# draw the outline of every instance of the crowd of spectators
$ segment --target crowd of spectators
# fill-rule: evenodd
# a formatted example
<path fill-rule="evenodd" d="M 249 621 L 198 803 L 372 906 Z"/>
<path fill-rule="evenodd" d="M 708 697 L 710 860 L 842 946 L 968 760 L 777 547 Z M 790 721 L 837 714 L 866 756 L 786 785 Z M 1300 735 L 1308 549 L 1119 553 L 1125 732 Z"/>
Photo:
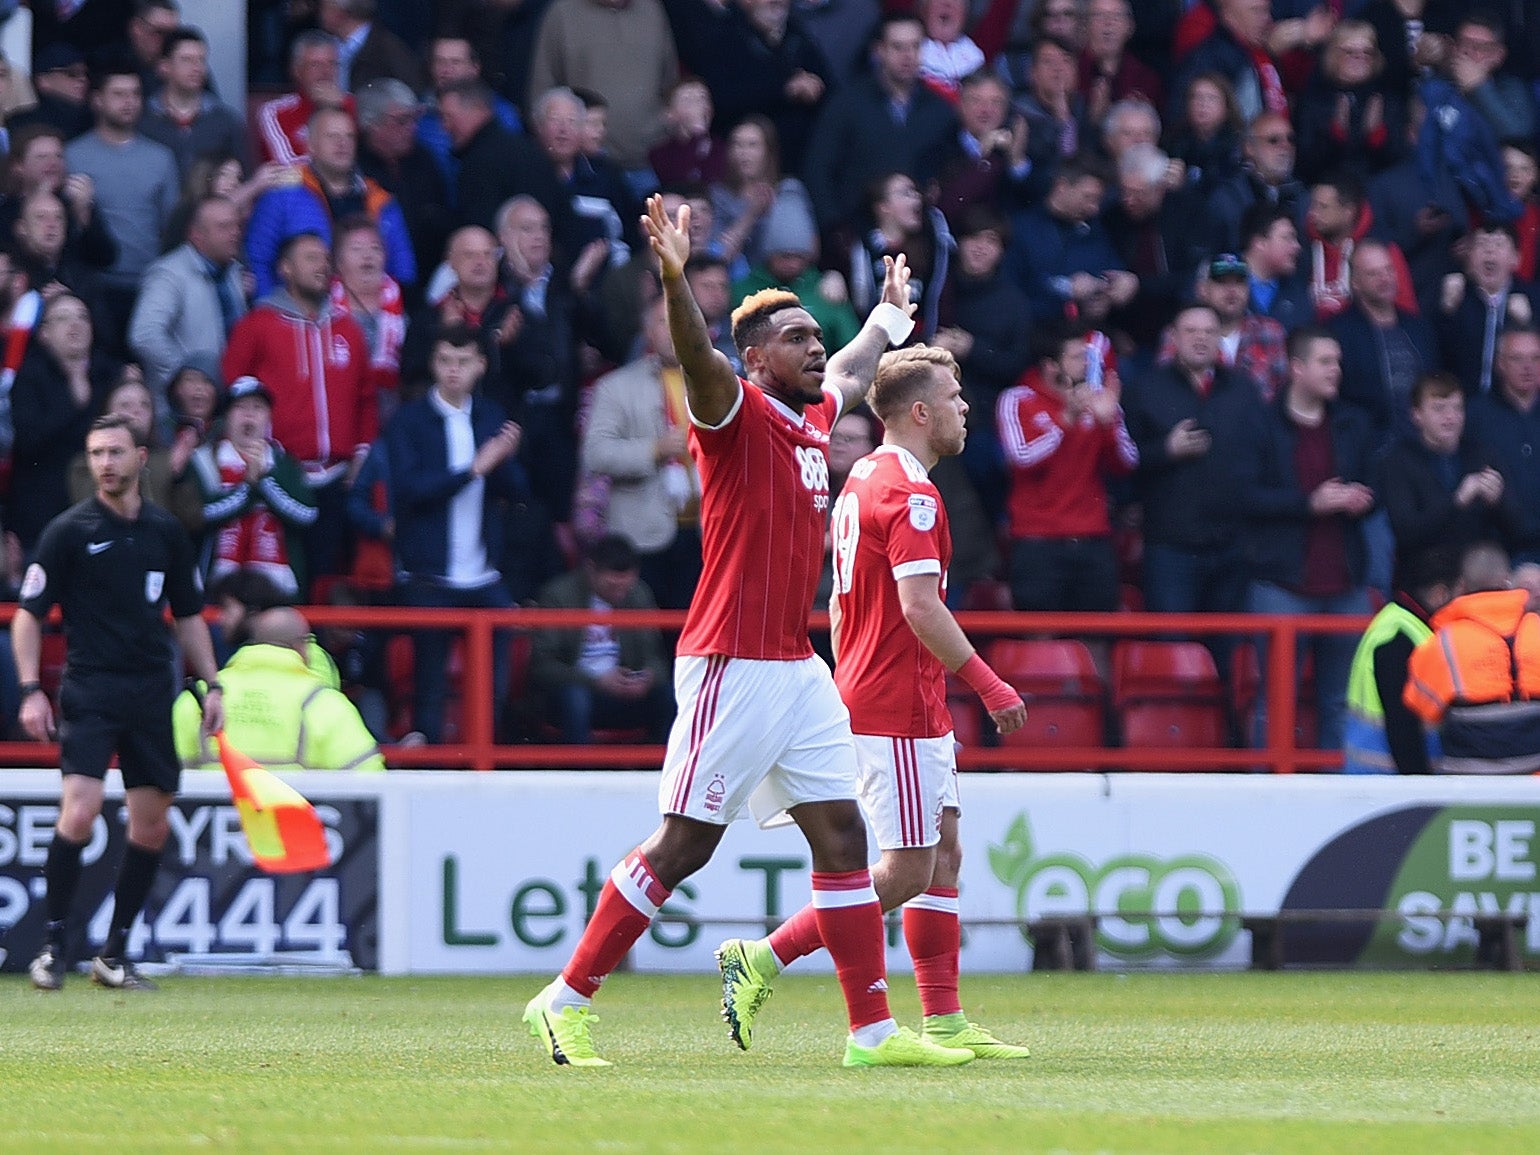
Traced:
<path fill-rule="evenodd" d="M 1366 613 L 1425 548 L 1492 539 L 1520 562 L 1540 562 L 1540 333 L 1537 328 L 1539 22 L 1529 8 L 1411 0 L 893 0 L 322 0 L 249 4 L 251 75 L 273 92 L 222 93 L 210 78 L 207 38 L 168 0 L 35 3 L 30 85 L 0 69 L 6 155 L 0 221 L 5 570 L 14 584 L 44 525 L 80 491 L 72 473 L 91 418 L 110 407 L 140 422 L 153 452 L 149 483 L 198 540 L 210 584 L 258 570 L 281 598 L 434 605 L 686 606 L 699 571 L 698 484 L 685 443 L 689 414 L 637 216 L 648 194 L 691 210 L 691 287 L 724 354 L 733 303 L 767 284 L 793 288 L 837 349 L 875 298 L 885 256 L 907 255 L 920 339 L 954 352 L 971 409 L 966 453 L 936 470 L 958 538 L 950 600 L 1028 609 Z M 551 706 L 510 712 L 574 739 L 611 716 L 653 734 L 666 722 L 665 671 L 652 647 L 598 628 L 539 639 L 521 691 Z M 411 702 L 373 712 L 378 730 L 443 738 L 447 639 L 419 632 Z M 1350 646 L 1321 640 L 1314 657 L 1322 745 L 1338 744 Z M 392 645 L 341 641 L 344 674 L 388 699 Z M 869 446 L 881 429 L 864 413 L 835 434 Z"/>

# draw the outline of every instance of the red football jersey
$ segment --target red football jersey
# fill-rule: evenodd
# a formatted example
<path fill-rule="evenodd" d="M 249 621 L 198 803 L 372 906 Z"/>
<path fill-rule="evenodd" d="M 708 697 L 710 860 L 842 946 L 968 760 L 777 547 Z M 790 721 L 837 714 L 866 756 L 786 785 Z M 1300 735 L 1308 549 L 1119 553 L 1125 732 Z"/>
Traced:
<path fill-rule="evenodd" d="M 901 578 L 933 574 L 943 598 L 952 551 L 947 515 L 939 493 L 920 461 L 902 447 L 885 445 L 855 464 L 836 504 L 832 527 L 834 590 L 841 614 L 840 646 L 834 679 L 848 708 L 854 733 L 912 738 L 940 737 L 953 729 L 946 702 L 945 667 L 918 639 L 903 616 L 896 583 Z"/>
<path fill-rule="evenodd" d="M 823 540 L 829 502 L 829 476 L 826 448 L 841 402 L 834 392 L 826 392 L 822 403 L 807 406 L 800 417 L 749 382 L 740 380 L 742 393 L 737 408 L 718 430 L 691 424 L 688 443 L 700 477 L 703 569 L 676 652 L 682 655 L 720 655 L 759 660 L 799 660 L 813 654 L 808 635 L 808 620 L 823 560 Z"/>

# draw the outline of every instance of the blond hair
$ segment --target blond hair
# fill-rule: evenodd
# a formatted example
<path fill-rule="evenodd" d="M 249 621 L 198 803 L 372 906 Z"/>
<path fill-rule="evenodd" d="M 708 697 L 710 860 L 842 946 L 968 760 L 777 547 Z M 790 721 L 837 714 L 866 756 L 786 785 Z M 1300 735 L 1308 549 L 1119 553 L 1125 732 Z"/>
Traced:
<path fill-rule="evenodd" d="M 961 381 L 960 366 L 951 352 L 943 348 L 920 344 L 888 352 L 882 356 L 867 401 L 882 422 L 887 424 L 905 410 L 930 389 L 934 381 L 933 368 L 940 367 L 956 380 Z"/>

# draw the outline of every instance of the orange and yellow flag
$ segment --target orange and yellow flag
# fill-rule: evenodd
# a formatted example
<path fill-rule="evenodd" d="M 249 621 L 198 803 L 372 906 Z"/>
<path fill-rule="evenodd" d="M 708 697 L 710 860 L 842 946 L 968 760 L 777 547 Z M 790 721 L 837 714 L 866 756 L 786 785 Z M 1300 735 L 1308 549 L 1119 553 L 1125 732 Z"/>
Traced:
<path fill-rule="evenodd" d="M 313 806 L 298 792 L 231 745 L 221 731 L 214 735 L 245 835 L 257 866 L 268 873 L 294 873 L 320 869 L 332 864 L 324 827 Z"/>

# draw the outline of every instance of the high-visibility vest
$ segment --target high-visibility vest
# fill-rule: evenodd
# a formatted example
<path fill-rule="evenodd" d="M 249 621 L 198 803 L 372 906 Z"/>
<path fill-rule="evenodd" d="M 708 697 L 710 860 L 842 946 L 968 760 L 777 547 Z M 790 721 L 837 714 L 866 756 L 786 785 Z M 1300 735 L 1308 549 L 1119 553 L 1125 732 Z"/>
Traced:
<path fill-rule="evenodd" d="M 250 643 L 237 650 L 221 672 L 226 735 L 235 747 L 268 770 L 384 770 L 384 763 L 376 743 L 352 703 L 306 665 L 305 659 L 289 647 Z M 220 768 L 218 754 L 200 736 L 201 713 L 190 691 L 182 693 L 173 707 L 173 725 L 178 755 L 186 768 Z"/>
<path fill-rule="evenodd" d="M 1399 636 L 1405 636 L 1415 646 L 1432 635 L 1432 630 L 1421 618 L 1396 602 L 1389 602 L 1377 613 L 1363 634 L 1354 655 L 1350 669 L 1346 697 L 1348 715 L 1344 728 L 1344 774 L 1395 774 L 1397 770 L 1388 742 L 1384 719 L 1384 707 L 1375 677 L 1374 660 L 1379 647 Z M 1430 766 L 1439 749 L 1437 731 L 1424 727 Z"/>

